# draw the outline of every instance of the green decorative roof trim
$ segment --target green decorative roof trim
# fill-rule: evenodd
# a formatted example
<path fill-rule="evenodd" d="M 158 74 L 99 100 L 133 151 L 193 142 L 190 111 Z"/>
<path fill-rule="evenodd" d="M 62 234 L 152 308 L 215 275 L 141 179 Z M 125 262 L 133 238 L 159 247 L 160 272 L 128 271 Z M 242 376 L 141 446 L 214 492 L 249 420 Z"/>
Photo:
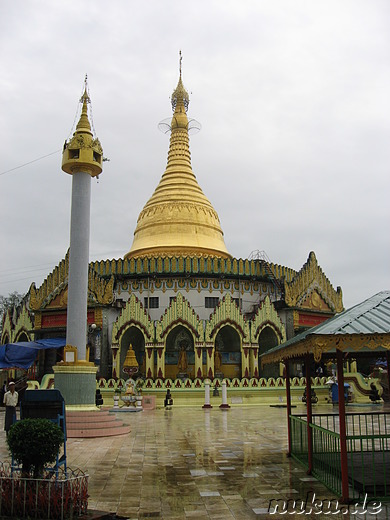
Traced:
<path fill-rule="evenodd" d="M 297 274 L 295 270 L 272 263 L 268 264 L 262 260 L 225 259 L 213 257 L 190 257 L 176 256 L 174 257 L 151 257 L 135 259 L 121 259 L 115 260 L 97 261 L 91 264 L 96 272 L 103 277 L 114 275 L 168 275 L 186 274 L 238 276 L 249 277 L 258 277 L 268 279 L 270 270 L 277 279 L 284 279 L 291 282 Z"/>

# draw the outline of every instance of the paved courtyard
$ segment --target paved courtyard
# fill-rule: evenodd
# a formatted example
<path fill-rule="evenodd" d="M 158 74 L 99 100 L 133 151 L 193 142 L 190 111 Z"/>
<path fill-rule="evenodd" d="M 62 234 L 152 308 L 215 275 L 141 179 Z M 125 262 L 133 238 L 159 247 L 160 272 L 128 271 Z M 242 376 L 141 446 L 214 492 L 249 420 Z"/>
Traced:
<path fill-rule="evenodd" d="M 96 439 L 71 439 L 67 441 L 68 465 L 73 468 L 80 468 L 89 474 L 89 509 L 116 513 L 123 518 L 204 519 L 247 519 L 283 517 L 269 514 L 269 502 L 273 499 L 306 499 L 307 495 L 328 499 L 337 498 L 314 478 L 307 476 L 304 469 L 285 455 L 287 448 L 286 409 L 266 406 L 253 407 L 237 407 L 223 412 L 217 407 L 206 411 L 201 408 L 174 408 L 170 410 L 159 409 L 134 413 L 117 413 L 118 418 L 132 427 L 131 432 L 126 435 Z M 0 439 L 0 460 L 9 460 L 3 430 Z M 373 516 L 330 514 L 326 518 L 376 518 Z M 388 518 L 385 505 L 377 518 Z M 3 411 L 0 415 L 2 424 L 5 416 Z"/>

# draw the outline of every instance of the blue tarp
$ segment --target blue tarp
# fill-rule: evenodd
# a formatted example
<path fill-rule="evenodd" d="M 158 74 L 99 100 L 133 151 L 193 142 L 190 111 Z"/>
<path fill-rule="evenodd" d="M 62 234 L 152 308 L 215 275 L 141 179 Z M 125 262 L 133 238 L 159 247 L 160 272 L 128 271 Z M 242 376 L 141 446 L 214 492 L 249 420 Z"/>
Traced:
<path fill-rule="evenodd" d="M 55 348 L 55 349 L 64 347 L 66 343 L 65 338 L 53 338 L 49 339 L 43 339 L 29 342 L 9 343 L 0 346 L 0 369 L 18 368 L 23 369 L 28 369 L 33 364 L 36 359 L 37 354 L 39 350 Z"/>

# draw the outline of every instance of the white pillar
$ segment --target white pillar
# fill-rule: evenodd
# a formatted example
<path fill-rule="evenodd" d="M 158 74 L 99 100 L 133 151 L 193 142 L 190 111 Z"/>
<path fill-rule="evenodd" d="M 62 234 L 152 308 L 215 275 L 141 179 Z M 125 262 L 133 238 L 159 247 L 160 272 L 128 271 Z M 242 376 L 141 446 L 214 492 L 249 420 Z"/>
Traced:
<path fill-rule="evenodd" d="M 73 173 L 72 184 L 72 195 L 70 241 L 69 268 L 68 291 L 67 324 L 66 344 L 78 347 L 78 360 L 86 360 L 87 307 L 88 287 L 89 247 L 90 225 L 91 181 L 91 177 L 89 173 L 81 172 Z"/>
<path fill-rule="evenodd" d="M 210 403 L 210 381 L 208 380 L 206 381 L 205 382 L 205 403 L 203 406 L 203 408 L 212 408 L 212 406 Z"/>
<path fill-rule="evenodd" d="M 220 405 L 220 409 L 226 409 L 230 408 L 230 406 L 227 402 L 227 388 L 226 383 L 224 380 L 222 383 L 222 404 Z"/>

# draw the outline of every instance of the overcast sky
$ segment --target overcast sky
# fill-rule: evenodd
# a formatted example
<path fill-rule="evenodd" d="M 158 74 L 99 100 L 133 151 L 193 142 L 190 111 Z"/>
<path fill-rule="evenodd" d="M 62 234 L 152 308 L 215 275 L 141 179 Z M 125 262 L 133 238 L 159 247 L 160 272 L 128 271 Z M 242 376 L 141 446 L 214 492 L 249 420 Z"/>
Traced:
<path fill-rule="evenodd" d="M 166 165 L 169 137 L 157 131 L 158 122 L 171 116 L 170 96 L 178 81 L 178 51 L 183 52 L 183 82 L 190 95 L 189 117 L 200 121 L 203 130 L 190 140 L 193 170 L 203 191 L 218 212 L 229 252 L 235 257 L 247 258 L 253 250 L 264 250 L 272 262 L 299 270 L 312 250 L 333 286 L 341 286 L 347 308 L 382 290 L 390 289 L 390 2 L 386 0 L 292 0 L 201 0 L 193 1 L 69 0 L 65 2 L 3 0 L 0 4 L 0 213 L 1 219 L 0 294 L 6 295 L 15 290 L 25 293 L 33 280 L 38 286 L 64 256 L 69 244 L 71 177 L 61 170 L 61 149 L 72 128 L 86 72 L 88 76 L 96 132 L 109 159 L 98 182 L 93 179 L 92 196 L 90 260 L 122 257 L 131 247 L 137 217 L 157 185 Z M 48 154 L 53 155 L 11 172 L 1 173 Z"/>

